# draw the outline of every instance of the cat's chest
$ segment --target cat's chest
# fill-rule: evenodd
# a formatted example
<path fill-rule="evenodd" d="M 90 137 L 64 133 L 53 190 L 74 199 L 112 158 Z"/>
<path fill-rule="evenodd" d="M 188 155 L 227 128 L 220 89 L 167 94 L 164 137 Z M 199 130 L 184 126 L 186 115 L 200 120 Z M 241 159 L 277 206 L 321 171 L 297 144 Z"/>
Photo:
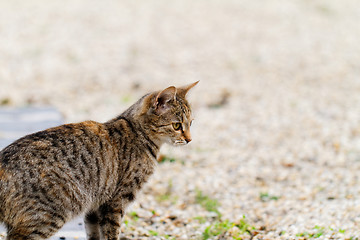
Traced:
<path fill-rule="evenodd" d="M 121 183 L 122 187 L 128 188 L 139 189 L 141 188 L 143 184 L 147 181 L 149 177 L 153 174 L 155 166 L 155 160 L 147 157 L 144 157 L 130 162 L 128 167 L 127 168 Z"/>

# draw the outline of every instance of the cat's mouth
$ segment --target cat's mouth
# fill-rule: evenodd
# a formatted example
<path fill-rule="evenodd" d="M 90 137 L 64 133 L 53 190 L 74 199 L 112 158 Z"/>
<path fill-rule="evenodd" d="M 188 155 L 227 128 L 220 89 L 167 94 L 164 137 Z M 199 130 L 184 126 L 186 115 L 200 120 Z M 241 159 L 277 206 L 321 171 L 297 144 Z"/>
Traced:
<path fill-rule="evenodd" d="M 183 140 L 175 140 L 174 145 L 178 146 L 185 145 L 188 143 L 187 141 Z"/>

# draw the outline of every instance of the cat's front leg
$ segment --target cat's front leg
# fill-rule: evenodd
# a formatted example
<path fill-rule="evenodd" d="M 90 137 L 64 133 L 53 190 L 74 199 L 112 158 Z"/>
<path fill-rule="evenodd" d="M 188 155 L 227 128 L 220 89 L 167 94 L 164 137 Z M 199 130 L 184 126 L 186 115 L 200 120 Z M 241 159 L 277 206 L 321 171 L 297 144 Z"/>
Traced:
<path fill-rule="evenodd" d="M 121 225 L 121 221 L 123 217 L 124 213 L 123 205 L 121 200 L 117 200 L 119 201 L 114 201 L 101 205 L 98 212 L 100 216 L 100 220 L 99 224 L 101 229 L 101 235 L 103 240 L 118 240 L 120 236 L 121 231 L 120 227 Z"/>

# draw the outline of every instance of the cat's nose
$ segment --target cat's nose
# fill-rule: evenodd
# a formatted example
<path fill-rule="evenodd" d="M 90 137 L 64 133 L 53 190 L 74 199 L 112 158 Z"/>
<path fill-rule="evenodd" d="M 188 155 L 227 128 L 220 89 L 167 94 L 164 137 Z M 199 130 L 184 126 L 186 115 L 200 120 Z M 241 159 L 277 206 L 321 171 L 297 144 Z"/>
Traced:
<path fill-rule="evenodd" d="M 191 136 L 190 131 L 185 131 L 183 136 L 186 142 L 187 143 L 188 143 L 192 140 Z"/>

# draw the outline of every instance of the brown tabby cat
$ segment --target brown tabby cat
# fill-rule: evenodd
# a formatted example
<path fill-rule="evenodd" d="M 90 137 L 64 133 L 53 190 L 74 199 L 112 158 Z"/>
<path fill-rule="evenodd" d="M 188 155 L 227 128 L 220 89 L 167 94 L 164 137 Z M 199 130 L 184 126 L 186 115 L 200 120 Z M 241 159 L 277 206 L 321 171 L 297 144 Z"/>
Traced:
<path fill-rule="evenodd" d="M 68 124 L 38 132 L 24 137 L 14 142 L 0 152 L 0 222 L 6 223 L 7 231 L 7 240 L 40 239 L 48 238 L 58 231 L 66 222 L 80 214 L 85 213 L 85 226 L 88 239 L 94 240 L 98 239 L 115 240 L 119 239 L 121 219 L 124 215 L 126 206 L 134 200 L 137 192 L 153 173 L 159 149 L 163 143 L 168 142 L 177 145 L 184 145 L 191 141 L 190 128 L 192 119 L 190 106 L 185 98 L 188 91 L 197 84 L 197 82 L 181 88 L 169 87 L 162 91 L 150 93 L 143 97 L 118 117 L 105 123 L 99 123 L 92 121 L 87 121 L 75 124 Z"/>

